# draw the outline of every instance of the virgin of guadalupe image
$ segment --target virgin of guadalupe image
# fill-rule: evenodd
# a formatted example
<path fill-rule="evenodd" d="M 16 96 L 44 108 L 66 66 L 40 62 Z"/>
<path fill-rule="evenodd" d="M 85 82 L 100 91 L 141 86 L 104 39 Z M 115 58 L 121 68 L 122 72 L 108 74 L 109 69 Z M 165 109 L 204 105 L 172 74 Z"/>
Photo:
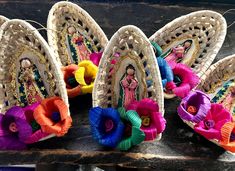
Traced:
<path fill-rule="evenodd" d="M 136 100 L 138 100 L 138 81 L 135 76 L 135 69 L 133 65 L 129 64 L 126 68 L 125 70 L 126 70 L 125 74 L 122 77 L 120 81 L 120 94 L 118 102 L 118 107 L 123 107 L 127 108 L 130 103 Z"/>
<path fill-rule="evenodd" d="M 230 86 L 227 88 L 227 92 L 226 89 L 220 89 L 225 91 L 226 92 L 220 91 L 217 93 L 221 94 L 222 100 L 221 99 L 219 103 L 221 103 L 224 107 L 225 108 L 229 111 L 234 114 L 235 113 L 234 109 L 235 110 L 233 107 L 234 107 L 235 99 L 235 83 L 229 83 L 231 84 L 227 86 Z"/>
<path fill-rule="evenodd" d="M 19 89 L 21 106 L 24 106 L 35 103 L 36 102 L 40 102 L 40 101 L 48 96 L 48 94 L 44 86 L 43 80 L 42 79 L 36 66 L 37 65 L 32 64 L 32 62 L 27 58 L 23 58 L 20 62 L 20 71 L 18 75 Z"/>
<path fill-rule="evenodd" d="M 191 47 L 192 45 L 192 40 L 187 40 L 182 43 L 172 48 L 171 48 L 166 52 L 162 55 L 160 56 L 166 59 L 166 61 L 171 63 L 174 62 L 176 63 L 181 62 L 184 57 Z"/>
<path fill-rule="evenodd" d="M 69 47 L 71 54 L 71 62 L 77 64 L 78 64 L 79 61 L 85 60 L 89 60 L 90 58 L 90 54 L 94 52 L 95 49 L 97 51 L 96 47 L 91 45 L 91 43 L 83 36 L 77 32 L 75 27 L 71 26 L 67 28 L 67 38 Z"/>

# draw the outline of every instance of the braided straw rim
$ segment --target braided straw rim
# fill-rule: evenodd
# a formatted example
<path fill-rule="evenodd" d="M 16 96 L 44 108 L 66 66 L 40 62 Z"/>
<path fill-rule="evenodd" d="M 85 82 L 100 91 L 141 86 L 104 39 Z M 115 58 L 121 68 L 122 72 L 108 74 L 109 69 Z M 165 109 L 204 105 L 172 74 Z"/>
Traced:
<path fill-rule="evenodd" d="M 151 44 L 146 36 L 140 29 L 135 26 L 131 25 L 127 25 L 120 28 L 111 38 L 103 53 L 102 57 L 100 61 L 99 70 L 95 80 L 94 85 L 92 96 L 93 102 L 93 107 L 100 106 L 99 102 L 98 101 L 98 90 L 97 90 L 100 83 L 100 79 L 102 75 L 105 71 L 105 67 L 110 56 L 109 54 L 112 54 L 113 50 L 113 48 L 117 43 L 118 38 L 122 35 L 127 31 L 134 33 L 141 37 L 143 40 L 143 44 L 148 48 L 148 52 L 145 52 L 150 54 L 145 55 L 149 58 L 149 63 L 153 66 L 151 71 L 153 76 L 152 80 L 153 80 L 154 91 L 157 91 L 156 95 L 157 103 L 158 103 L 160 112 L 164 115 L 164 101 L 163 90 L 162 86 L 161 77 L 157 61 Z M 161 134 L 159 134 L 157 139 L 159 140 L 161 138 Z"/>
<path fill-rule="evenodd" d="M 209 67 L 209 68 L 201 78 L 201 82 L 199 84 L 194 90 L 200 90 L 206 93 L 206 92 L 210 90 L 210 88 L 214 87 L 214 85 L 218 85 L 216 86 L 219 87 L 222 85 L 220 84 L 222 80 L 224 81 L 229 80 L 229 79 L 234 77 L 235 73 L 235 67 L 234 69 L 235 59 L 235 54 L 233 54 L 222 59 L 217 62 Z M 187 125 L 193 129 L 194 129 L 194 124 L 191 122 L 183 120 Z M 210 141 L 219 146 L 220 146 L 219 142 L 215 140 L 208 140 Z"/>
<path fill-rule="evenodd" d="M 9 20 L 9 19 L 2 15 L 0 15 L 0 26 L 5 22 Z"/>
<path fill-rule="evenodd" d="M 68 107 L 69 108 L 68 98 L 66 90 L 65 85 L 63 78 L 63 76 L 58 63 L 53 56 L 50 48 L 45 40 L 36 29 L 32 25 L 27 22 L 23 20 L 17 19 L 7 20 L 1 27 L 0 32 L 0 43 L 4 37 L 4 33 L 9 29 L 11 29 L 11 26 L 14 25 L 19 25 L 25 29 L 26 30 L 32 33 L 33 37 L 37 39 L 37 40 L 44 50 L 47 55 L 48 59 L 51 64 L 51 71 L 52 71 L 54 75 L 59 93 L 61 97 Z M 51 134 L 47 136 L 40 140 L 40 141 L 56 136 L 53 134 Z M 0 47 L 0 53 L 1 51 L 0 59 L 3 54 L 2 52 L 4 51 L 3 47 Z M 8 71 L 0 71 L 3 73 L 0 73 L 1 74 Z M 68 115 L 70 115 L 70 111 L 68 109 Z M 10 55 L 9 58 L 11 57 Z"/>
<path fill-rule="evenodd" d="M 80 17 L 79 20 L 80 20 L 84 23 L 86 23 L 89 28 L 93 31 L 94 35 L 97 35 L 97 39 L 100 41 L 101 45 L 103 48 L 107 45 L 108 41 L 108 39 L 105 34 L 101 28 L 96 22 L 89 14 L 88 12 L 87 12 L 79 6 L 77 4 L 65 1 L 61 1 L 54 4 L 50 10 L 48 15 L 47 24 L 48 29 L 47 33 L 49 46 L 53 49 L 53 52 L 56 57 L 59 62 L 60 60 L 60 65 L 62 65 L 62 63 L 60 59 L 60 56 L 58 52 L 57 39 L 55 22 L 56 15 L 55 17 L 54 12 L 59 8 L 65 6 L 69 6 L 68 10 L 73 11 L 71 10 L 77 11 L 78 15 L 75 17 Z"/>
<path fill-rule="evenodd" d="M 202 11 L 198 11 L 187 14 L 177 18 L 167 24 L 152 35 L 148 40 L 157 42 L 163 40 L 165 36 L 166 37 L 173 32 L 179 31 L 179 30 L 182 26 L 182 24 L 189 22 L 195 17 L 199 17 L 201 22 L 200 26 L 201 24 L 206 25 L 207 21 L 202 18 L 205 17 L 209 17 L 213 18 L 220 23 L 219 28 L 219 33 L 216 38 L 213 34 L 215 43 L 214 46 L 210 46 L 207 51 L 203 56 L 206 60 L 205 59 L 203 63 L 200 63 L 200 67 L 201 69 L 196 74 L 200 77 L 202 77 L 205 72 L 209 67 L 212 63 L 216 56 L 222 46 L 223 42 L 224 42 L 227 31 L 227 25 L 226 21 L 222 15 L 216 12 L 208 10 L 200 10 Z M 175 95 L 173 94 L 168 94 L 164 93 L 164 97 L 168 99 L 175 97 Z M 192 23 L 196 25 L 193 26 L 197 26 L 197 23 Z M 171 28 L 175 28 L 172 31 Z"/>

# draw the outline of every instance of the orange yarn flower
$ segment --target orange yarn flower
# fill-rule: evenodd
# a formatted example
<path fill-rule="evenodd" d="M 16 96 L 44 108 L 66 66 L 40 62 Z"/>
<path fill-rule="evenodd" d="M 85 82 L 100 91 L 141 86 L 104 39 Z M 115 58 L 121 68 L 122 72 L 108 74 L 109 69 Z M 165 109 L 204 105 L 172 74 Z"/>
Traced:
<path fill-rule="evenodd" d="M 71 126 L 72 120 L 68 112 L 69 110 L 67 106 L 60 97 L 52 97 L 50 98 L 49 98 L 42 100 L 40 105 L 35 109 L 33 115 L 36 121 L 41 127 L 42 131 L 48 133 L 52 134 L 56 134 L 58 136 L 62 136 L 67 133 L 68 130 Z"/>
<path fill-rule="evenodd" d="M 223 148 L 234 153 L 235 151 L 235 123 L 233 122 L 228 122 L 224 124 L 221 129 L 221 134 L 222 138 L 220 142 L 219 143 Z"/>
<path fill-rule="evenodd" d="M 81 95 L 81 86 L 79 84 L 75 84 L 77 83 L 76 81 L 74 85 L 71 85 L 71 83 L 69 83 L 69 79 L 72 78 L 74 78 L 75 71 L 79 69 L 78 65 L 74 64 L 72 64 L 65 67 L 62 67 L 62 71 L 64 76 L 64 79 L 66 86 L 68 97 L 71 98 L 78 96 L 80 93 Z M 74 80 L 75 82 L 75 79 Z"/>

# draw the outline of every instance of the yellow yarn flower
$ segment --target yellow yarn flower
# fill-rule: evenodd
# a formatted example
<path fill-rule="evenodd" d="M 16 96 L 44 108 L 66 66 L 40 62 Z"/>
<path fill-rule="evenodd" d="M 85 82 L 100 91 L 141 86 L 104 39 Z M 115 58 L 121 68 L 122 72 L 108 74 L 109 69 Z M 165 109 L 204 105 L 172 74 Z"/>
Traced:
<path fill-rule="evenodd" d="M 80 86 L 81 84 L 81 88 L 82 94 L 92 93 L 92 90 L 94 85 L 94 81 L 96 77 L 96 75 L 98 71 L 98 67 L 92 63 L 93 62 L 86 60 L 82 60 L 78 65 L 79 69 L 75 71 L 75 78 L 77 82 L 78 82 Z"/>

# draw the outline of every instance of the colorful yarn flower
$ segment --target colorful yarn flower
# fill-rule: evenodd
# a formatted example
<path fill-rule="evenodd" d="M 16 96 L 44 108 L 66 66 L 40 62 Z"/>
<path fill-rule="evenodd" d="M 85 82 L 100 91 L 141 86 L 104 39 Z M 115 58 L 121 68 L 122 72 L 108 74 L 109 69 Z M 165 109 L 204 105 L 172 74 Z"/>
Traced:
<path fill-rule="evenodd" d="M 168 88 L 170 87 L 172 89 L 176 87 L 176 86 L 173 81 L 173 74 L 172 70 L 168 64 L 165 60 L 166 59 L 164 59 L 160 57 L 158 57 L 157 60 L 159 68 L 161 75 L 163 87 L 167 86 Z"/>
<path fill-rule="evenodd" d="M 38 106 L 40 103 L 38 102 L 36 103 L 35 103 L 31 105 L 27 106 L 23 108 L 24 114 L 26 117 L 27 122 L 31 125 L 32 131 L 33 133 L 29 136 L 25 142 L 27 144 L 29 144 L 37 142 L 41 139 L 49 135 L 49 134 L 42 131 L 40 126 L 36 121 L 33 116 L 34 111 Z"/>
<path fill-rule="evenodd" d="M 102 145 L 109 147 L 115 148 L 120 141 L 121 141 L 124 131 L 124 125 L 120 119 L 120 117 L 118 111 L 112 108 L 107 108 L 103 109 L 99 107 L 94 107 L 96 108 L 92 108 L 89 112 L 89 117 L 91 128 L 92 133 L 95 140 L 96 140 Z"/>
<path fill-rule="evenodd" d="M 6 115 L 1 114 L 0 117 L 0 126 L 1 124 L 0 133 L 0 149 L 3 150 L 21 150 L 26 148 L 25 142 L 32 134 L 32 129 L 29 123 L 27 122 L 26 117 L 22 108 L 17 106 L 15 106 L 11 108 L 4 114 Z"/>
<path fill-rule="evenodd" d="M 145 134 L 145 140 L 147 141 L 156 139 L 157 135 L 158 134 L 162 133 L 164 131 L 166 122 L 162 115 L 159 111 L 159 108 L 157 103 L 151 99 L 145 98 L 138 102 L 136 101 L 130 104 L 127 108 L 127 110 L 132 110 L 136 111 L 142 120 L 142 124 L 141 129 Z"/>
<path fill-rule="evenodd" d="M 203 120 L 206 116 L 211 107 L 210 99 L 204 92 L 196 90 L 197 91 L 192 91 L 183 99 L 182 99 L 181 103 L 177 109 L 178 113 L 178 114 L 181 118 L 183 120 L 189 121 L 194 123 L 198 123 Z"/>
<path fill-rule="evenodd" d="M 37 123 L 40 125 L 43 132 L 51 134 L 55 134 L 57 136 L 62 136 L 67 133 L 67 132 L 71 125 L 72 121 L 72 120 L 68 113 L 69 111 L 68 107 L 67 106 L 60 97 L 52 97 L 50 98 L 49 98 L 42 100 L 38 107 L 35 109 L 33 115 Z"/>
<path fill-rule="evenodd" d="M 124 139 L 119 142 L 118 147 L 118 149 L 125 151 L 131 148 L 131 147 L 140 143 L 145 140 L 145 135 L 143 131 L 140 130 L 142 120 L 136 112 L 132 110 L 130 110 L 126 112 L 125 109 L 126 108 L 119 108 L 118 110 L 120 114 L 120 116 L 124 123 L 126 123 L 125 126 Z"/>
<path fill-rule="evenodd" d="M 78 83 L 81 87 L 80 86 L 82 95 L 83 94 L 92 93 L 93 88 L 94 84 L 94 81 L 96 77 L 98 70 L 97 66 L 90 61 L 85 60 L 81 62 L 78 65 L 79 68 L 76 70 L 75 74 L 75 78 Z"/>
<path fill-rule="evenodd" d="M 77 82 L 75 79 L 75 75 L 74 75 L 76 70 L 78 70 L 78 65 L 72 64 L 65 67 L 62 67 L 62 72 L 64 76 L 64 81 L 66 85 L 67 93 L 69 98 L 72 98 L 77 96 L 81 94 L 81 87 Z"/>
<path fill-rule="evenodd" d="M 190 68 L 185 65 L 181 63 L 176 63 L 172 64 L 172 62 L 170 65 L 172 68 L 174 76 L 174 81 L 176 85 L 175 89 L 171 84 L 169 88 L 169 86 L 166 86 L 166 90 L 168 91 L 172 91 L 176 96 L 183 98 L 197 85 L 199 81 L 199 77 L 190 69 L 192 68 Z"/>
<path fill-rule="evenodd" d="M 208 112 L 204 120 L 201 121 L 194 126 L 194 130 L 198 133 L 202 135 L 208 139 L 214 139 L 221 140 L 222 136 L 221 135 L 221 129 L 225 123 L 230 122 L 232 121 L 232 117 L 230 113 L 220 104 L 211 104 L 211 108 Z"/>
<path fill-rule="evenodd" d="M 95 52 L 91 54 L 90 55 L 90 59 L 93 63 L 94 64 L 97 66 L 99 66 L 100 58 L 101 60 L 102 54 L 104 52 Z"/>
<path fill-rule="evenodd" d="M 219 142 L 220 145 L 225 149 L 234 153 L 235 151 L 235 122 L 228 122 L 224 124 L 221 129 L 221 140 Z"/>

